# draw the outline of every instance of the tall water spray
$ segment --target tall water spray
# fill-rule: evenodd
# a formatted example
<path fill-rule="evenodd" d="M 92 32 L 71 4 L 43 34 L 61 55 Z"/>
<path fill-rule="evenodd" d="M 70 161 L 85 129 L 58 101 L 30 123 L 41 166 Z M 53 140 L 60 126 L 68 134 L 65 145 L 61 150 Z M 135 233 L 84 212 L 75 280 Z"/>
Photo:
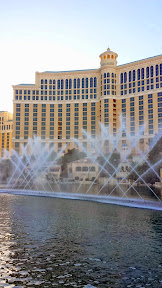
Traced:
<path fill-rule="evenodd" d="M 109 128 L 101 124 L 100 129 L 101 133 L 100 137 L 94 139 L 92 136 L 83 130 L 84 139 L 86 139 L 87 145 L 86 147 L 81 140 L 73 139 L 79 150 L 73 149 L 76 153 L 74 159 L 64 157 L 68 155 L 66 144 L 59 152 L 55 153 L 55 146 L 51 149 L 48 145 L 42 146 L 40 138 L 29 139 L 26 145 L 21 147 L 21 155 L 18 155 L 16 151 L 12 150 L 12 155 L 5 153 L 4 157 L 0 159 L 1 173 L 1 188 L 20 191 L 38 191 L 64 193 L 73 193 L 73 195 L 88 195 L 95 198 L 101 196 L 117 199 L 131 199 L 132 201 L 138 199 L 144 202 L 152 200 L 160 203 L 161 206 L 162 190 L 161 185 L 160 170 L 162 167 L 161 151 L 156 159 L 152 159 L 152 154 L 157 147 L 161 147 L 161 136 L 157 135 L 152 143 L 144 154 L 140 148 L 139 142 L 143 134 L 143 129 L 135 138 L 127 134 L 127 143 L 122 147 L 122 132 L 124 128 L 121 124 L 121 129 L 117 131 L 117 136 L 108 135 Z M 109 145 L 105 150 L 105 142 Z M 154 178 L 158 184 L 152 183 Z M 79 151 L 83 151 L 81 158 Z M 63 168 L 67 173 L 62 173 Z M 60 159 L 64 160 L 61 164 Z M 154 188 L 158 185 L 158 189 Z M 67 163 L 64 161 L 68 159 Z"/>

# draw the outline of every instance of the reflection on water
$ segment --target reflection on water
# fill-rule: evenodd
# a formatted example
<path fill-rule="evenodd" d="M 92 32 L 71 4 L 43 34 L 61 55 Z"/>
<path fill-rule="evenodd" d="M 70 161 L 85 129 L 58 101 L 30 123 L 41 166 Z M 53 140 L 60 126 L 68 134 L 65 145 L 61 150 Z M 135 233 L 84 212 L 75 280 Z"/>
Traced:
<path fill-rule="evenodd" d="M 82 201 L 76 201 L 61 199 L 0 194 L 0 287 L 70 287 L 116 287 L 120 288 L 131 287 L 144 287 L 159 288 L 162 284 L 161 270 L 162 266 L 161 259 L 162 214 L 156 211 L 135 209 L 118 206 Z"/>

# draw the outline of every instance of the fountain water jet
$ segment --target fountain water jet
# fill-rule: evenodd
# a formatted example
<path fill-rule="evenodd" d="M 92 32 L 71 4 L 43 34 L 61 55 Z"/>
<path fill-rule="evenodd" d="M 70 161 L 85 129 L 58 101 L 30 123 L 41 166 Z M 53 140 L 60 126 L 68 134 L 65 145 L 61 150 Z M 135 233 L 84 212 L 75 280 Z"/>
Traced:
<path fill-rule="evenodd" d="M 79 184 L 74 178 L 72 184 L 67 178 L 65 186 L 63 181 L 55 176 L 50 170 L 52 166 L 57 164 L 58 159 L 60 158 L 67 147 L 66 144 L 51 160 L 54 150 L 47 147 L 42 148 L 41 143 L 41 139 L 37 138 L 29 140 L 26 146 L 22 148 L 22 155 L 20 156 L 14 151 L 12 151 L 12 156 L 7 155 L 0 159 L 0 165 L 3 165 L 3 162 L 7 160 L 13 168 L 13 172 L 11 173 L 10 177 L 6 183 L 5 189 L 1 189 L 2 192 L 8 192 L 23 194 L 33 194 L 37 193 L 42 196 L 47 195 L 53 197 L 61 197 L 95 201 L 100 201 L 108 203 L 130 206 L 135 207 L 148 208 L 162 210 L 162 204 L 161 197 L 158 192 L 145 181 L 145 175 L 151 170 L 160 182 L 161 179 L 155 168 L 160 167 L 162 159 L 160 159 L 153 164 L 148 160 L 149 150 L 144 154 L 137 146 L 143 132 L 144 127 L 136 137 L 126 135 L 129 142 L 129 147 L 121 157 L 121 153 L 120 144 L 123 127 L 118 131 L 118 137 L 108 136 L 107 132 L 110 127 L 104 127 L 102 123 L 100 126 L 101 132 L 101 137 L 95 140 L 91 135 L 84 131 L 83 132 L 87 141 L 93 148 L 92 153 L 88 148 L 86 149 L 78 139 L 74 139 L 74 141 L 77 145 L 86 155 L 91 161 L 87 170 Z M 116 152 L 120 155 L 120 164 L 124 163 L 128 165 L 129 171 L 118 180 L 116 177 L 119 171 L 119 165 L 112 163 L 111 159 Z M 88 184 L 86 182 L 89 172 L 94 164 L 98 166 L 99 170 Z M 131 154 L 134 149 L 140 158 L 139 162 L 134 164 L 128 161 L 128 155 Z M 112 149 L 110 153 L 104 155 L 104 144 L 107 139 L 112 146 Z M 139 164 L 146 163 L 148 167 L 142 174 L 138 173 Z M 130 183 L 130 177 L 132 173 L 136 174 L 137 179 Z M 151 195 L 151 201 L 143 191 L 146 187 Z M 155 146 L 161 135 L 158 136 L 152 148 Z M 143 186 L 138 187 L 138 182 L 143 182 Z M 132 196 L 134 190 L 136 197 Z M 101 157 L 104 163 L 100 163 Z M 47 175 L 50 175 L 50 180 L 48 179 Z M 100 182 L 103 178 L 104 183 Z M 114 184 L 110 185 L 109 182 Z"/>

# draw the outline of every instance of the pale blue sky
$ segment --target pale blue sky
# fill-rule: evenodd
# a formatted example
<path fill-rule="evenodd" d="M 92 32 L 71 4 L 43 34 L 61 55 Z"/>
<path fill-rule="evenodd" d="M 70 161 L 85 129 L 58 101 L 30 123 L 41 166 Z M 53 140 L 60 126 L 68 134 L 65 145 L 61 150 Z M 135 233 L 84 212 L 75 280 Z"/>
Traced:
<path fill-rule="evenodd" d="M 118 64 L 122 64 L 133 61 L 157 55 L 162 54 L 162 0 L 122 0 L 113 1 L 105 0 L 96 1 L 92 0 L 83 1 L 72 0 L 67 1 L 63 0 L 29 1 L 17 0 L 0 0 L 0 63 L 1 67 L 0 72 L 1 89 L 0 93 L 1 101 L 1 106 L 0 110 L 7 110 L 12 112 L 12 101 L 13 95 L 11 85 L 22 83 L 34 83 L 35 79 L 35 71 L 84 69 L 100 67 L 99 54 L 106 50 L 108 46 L 114 51 L 118 53 Z"/>

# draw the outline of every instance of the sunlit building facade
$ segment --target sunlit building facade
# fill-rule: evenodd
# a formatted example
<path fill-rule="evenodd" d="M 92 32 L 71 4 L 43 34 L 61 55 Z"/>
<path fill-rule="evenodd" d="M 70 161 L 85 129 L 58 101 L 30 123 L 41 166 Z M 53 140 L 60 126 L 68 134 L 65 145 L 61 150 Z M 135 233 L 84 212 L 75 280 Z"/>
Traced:
<path fill-rule="evenodd" d="M 81 144 L 87 149 L 91 149 L 92 142 L 88 140 L 87 134 L 82 131 L 84 130 L 94 139 L 101 139 L 101 122 L 104 126 L 104 152 L 108 152 L 112 150 L 113 142 L 120 138 L 119 145 L 119 149 L 124 151 L 129 145 L 129 141 L 130 137 L 135 138 L 140 134 L 140 138 L 138 142 L 139 149 L 146 151 L 151 140 L 158 133 L 162 133 L 162 55 L 156 56 L 122 65 L 117 65 L 117 54 L 109 49 L 100 55 L 100 68 L 96 69 L 58 72 L 53 71 L 35 72 L 35 84 L 22 84 L 13 86 L 14 93 L 13 104 L 13 148 L 21 154 L 21 144 L 25 146 L 29 138 L 41 137 L 43 146 L 47 144 L 51 147 L 55 147 L 56 153 L 67 143 L 69 148 L 77 147 L 73 139 L 78 139 Z"/>
<path fill-rule="evenodd" d="M 12 113 L 5 111 L 0 111 L 0 157 L 6 156 L 8 153 L 11 154 L 12 143 L 12 139 L 13 121 L 13 117 Z"/>

